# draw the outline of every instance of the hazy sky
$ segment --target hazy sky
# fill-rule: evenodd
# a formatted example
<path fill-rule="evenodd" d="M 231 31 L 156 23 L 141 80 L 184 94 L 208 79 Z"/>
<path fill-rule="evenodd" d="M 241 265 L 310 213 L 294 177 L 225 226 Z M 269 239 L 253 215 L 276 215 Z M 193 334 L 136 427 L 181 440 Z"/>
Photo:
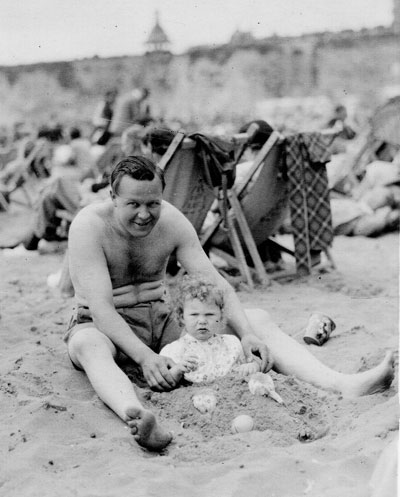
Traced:
<path fill-rule="evenodd" d="M 218 44 L 227 42 L 235 29 L 250 31 L 257 37 L 265 37 L 273 34 L 290 35 L 326 30 L 357 29 L 382 25 L 389 26 L 392 21 L 392 0 L 149 0 L 0 0 L 0 65 L 11 65 L 44 61 L 69 60 L 97 55 L 101 57 L 144 53 L 144 43 L 154 23 L 155 10 L 159 11 L 161 23 L 170 39 L 172 52 L 179 53 L 191 46 L 203 44 Z"/>

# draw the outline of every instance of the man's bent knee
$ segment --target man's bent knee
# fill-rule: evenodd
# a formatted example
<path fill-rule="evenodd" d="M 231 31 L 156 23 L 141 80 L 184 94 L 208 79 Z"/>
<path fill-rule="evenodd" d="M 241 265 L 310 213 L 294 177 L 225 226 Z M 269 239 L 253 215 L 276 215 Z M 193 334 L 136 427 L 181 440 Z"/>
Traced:
<path fill-rule="evenodd" d="M 103 356 L 110 354 L 114 360 L 117 355 L 117 350 L 115 346 L 109 338 L 98 330 L 95 328 L 92 327 L 88 328 L 82 328 L 74 333 L 69 340 L 68 345 L 68 351 L 71 359 L 78 367 L 82 367 L 86 361 L 86 359 L 92 359 L 99 355 Z"/>
<path fill-rule="evenodd" d="M 247 317 L 251 323 L 261 324 L 270 323 L 272 320 L 270 314 L 266 310 L 258 308 L 253 308 L 255 309 L 245 309 L 245 314 L 246 312 Z"/>

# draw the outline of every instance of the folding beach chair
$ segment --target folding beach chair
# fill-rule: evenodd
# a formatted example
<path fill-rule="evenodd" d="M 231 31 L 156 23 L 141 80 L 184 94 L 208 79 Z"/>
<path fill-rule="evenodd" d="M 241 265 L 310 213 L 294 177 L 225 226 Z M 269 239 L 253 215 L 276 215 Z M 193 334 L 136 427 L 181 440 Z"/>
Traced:
<path fill-rule="evenodd" d="M 331 224 L 326 172 L 324 163 L 319 164 L 317 169 L 313 163 L 306 170 L 302 162 L 307 162 L 306 158 L 298 157 L 298 143 L 306 143 L 321 148 L 321 153 L 325 151 L 324 143 L 325 139 L 321 133 L 298 134 L 287 138 L 274 131 L 259 152 L 241 187 L 230 192 L 231 206 L 240 204 L 254 241 L 258 247 L 265 242 L 273 235 L 277 233 L 290 208 L 294 241 L 294 251 L 273 241 L 281 250 L 295 257 L 296 261 L 297 274 L 311 274 L 312 266 L 311 253 L 315 245 L 325 252 L 330 263 L 334 266 L 329 250 L 329 246 L 333 236 Z M 204 246 L 212 247 L 217 254 L 234 263 L 229 256 L 233 248 L 225 230 L 221 228 L 223 218 L 219 217 L 201 238 Z M 234 225 L 238 224 L 239 217 L 235 213 L 236 219 Z M 293 164 L 292 157 L 301 164 Z M 334 137 L 327 137 L 327 144 Z M 254 179 L 256 172 L 258 176 Z"/>
<path fill-rule="evenodd" d="M 366 165 L 375 160 L 391 160 L 391 158 L 382 158 L 382 154 L 388 149 L 400 151 L 400 95 L 390 99 L 376 109 L 370 119 L 368 123 L 355 140 L 357 145 L 356 149 L 346 164 L 347 179 L 351 181 L 353 186 L 357 185 L 360 179 L 364 175 Z"/>
<path fill-rule="evenodd" d="M 0 206 L 6 211 L 8 211 L 10 206 L 11 201 L 24 205 L 28 207 L 33 207 L 36 196 L 36 184 L 32 179 L 36 177 L 37 180 L 40 179 L 36 170 L 30 170 L 34 161 L 40 159 L 45 144 L 41 139 L 37 140 L 26 158 L 24 156 L 25 148 L 31 140 L 26 138 L 19 146 L 18 155 L 20 157 L 21 165 L 16 168 L 15 172 L 11 173 L 11 177 L 8 179 L 7 186 L 7 190 L 0 191 Z M 17 192 L 21 194 L 22 198 L 18 195 L 16 195 Z"/>

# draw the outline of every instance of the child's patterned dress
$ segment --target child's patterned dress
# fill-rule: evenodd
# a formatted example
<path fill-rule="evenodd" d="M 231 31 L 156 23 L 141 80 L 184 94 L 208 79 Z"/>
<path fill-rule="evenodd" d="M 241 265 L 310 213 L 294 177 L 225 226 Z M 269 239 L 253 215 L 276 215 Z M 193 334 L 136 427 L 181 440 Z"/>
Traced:
<path fill-rule="evenodd" d="M 198 357 L 198 366 L 196 370 L 184 374 L 184 378 L 193 383 L 209 383 L 215 380 L 216 378 L 225 376 L 232 370 L 234 366 L 245 362 L 243 350 L 239 339 L 232 335 L 225 334 L 215 335 L 204 341 L 198 340 L 188 334 L 186 334 L 177 340 L 167 345 L 160 351 L 160 355 L 171 357 L 177 363 L 181 363 L 185 356 L 194 355 Z"/>

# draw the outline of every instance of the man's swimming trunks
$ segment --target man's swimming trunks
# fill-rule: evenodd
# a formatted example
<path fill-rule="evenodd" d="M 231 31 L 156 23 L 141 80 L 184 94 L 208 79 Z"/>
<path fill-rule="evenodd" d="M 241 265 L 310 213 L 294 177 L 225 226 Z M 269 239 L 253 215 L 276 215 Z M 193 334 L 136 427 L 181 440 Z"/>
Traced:
<path fill-rule="evenodd" d="M 138 304 L 132 307 L 126 307 L 117 309 L 117 311 L 123 318 L 138 338 L 153 351 L 158 353 L 164 346 L 179 338 L 181 333 L 180 328 L 172 313 L 167 303 L 162 300 Z M 66 333 L 63 340 L 68 343 L 72 336 L 79 330 L 95 327 L 91 315 L 89 308 L 85 306 L 78 305 L 72 316 Z"/>

